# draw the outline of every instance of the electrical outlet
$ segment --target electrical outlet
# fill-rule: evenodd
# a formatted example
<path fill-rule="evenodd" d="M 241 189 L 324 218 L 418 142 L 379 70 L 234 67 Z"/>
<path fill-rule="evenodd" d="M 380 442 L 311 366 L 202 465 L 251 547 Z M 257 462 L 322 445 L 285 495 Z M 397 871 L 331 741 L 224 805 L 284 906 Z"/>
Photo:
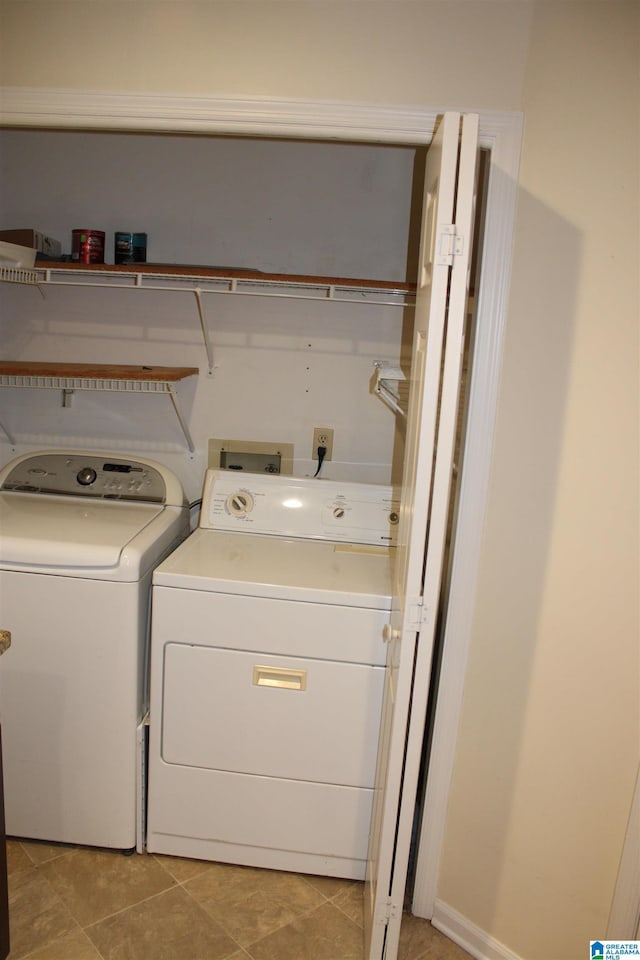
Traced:
<path fill-rule="evenodd" d="M 314 427 L 313 434 L 313 440 L 312 459 L 318 460 L 318 447 L 326 447 L 326 452 L 324 459 L 328 461 L 332 459 L 333 436 L 334 432 L 332 428 L 322 427 Z"/>

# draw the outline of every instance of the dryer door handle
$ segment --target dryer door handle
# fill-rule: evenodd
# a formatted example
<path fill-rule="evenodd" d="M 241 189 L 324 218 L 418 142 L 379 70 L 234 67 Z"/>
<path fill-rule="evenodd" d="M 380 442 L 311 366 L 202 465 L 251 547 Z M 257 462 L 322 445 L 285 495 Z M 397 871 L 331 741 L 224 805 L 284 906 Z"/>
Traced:
<path fill-rule="evenodd" d="M 255 664 L 253 668 L 253 685 L 302 691 L 306 690 L 307 675 L 307 671 L 303 669 L 294 669 L 283 667 L 273 667 L 259 664 Z"/>
<path fill-rule="evenodd" d="M 0 656 L 10 647 L 12 638 L 10 630 L 0 630 Z"/>

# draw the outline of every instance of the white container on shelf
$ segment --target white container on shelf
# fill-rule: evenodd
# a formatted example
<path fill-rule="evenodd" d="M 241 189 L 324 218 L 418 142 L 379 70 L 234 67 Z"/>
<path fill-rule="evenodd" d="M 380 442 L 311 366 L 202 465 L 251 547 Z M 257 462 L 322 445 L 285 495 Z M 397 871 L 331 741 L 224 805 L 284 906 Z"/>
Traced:
<path fill-rule="evenodd" d="M 36 254 L 36 249 L 4 241 L 0 241 L 0 266 L 30 268 L 34 266 Z"/>

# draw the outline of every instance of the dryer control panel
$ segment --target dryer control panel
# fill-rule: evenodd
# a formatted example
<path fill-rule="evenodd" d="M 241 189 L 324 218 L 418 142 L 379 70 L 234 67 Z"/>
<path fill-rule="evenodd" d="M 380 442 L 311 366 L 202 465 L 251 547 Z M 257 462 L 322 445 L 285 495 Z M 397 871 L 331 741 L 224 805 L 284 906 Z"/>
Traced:
<path fill-rule="evenodd" d="M 182 505 L 184 498 L 180 484 L 170 471 L 159 464 L 104 454 L 92 454 L 80 452 L 44 452 L 16 459 L 0 473 L 0 490 L 41 494 L 73 495 L 93 498 L 130 500 L 165 504 Z"/>
<path fill-rule="evenodd" d="M 399 501 L 391 486 L 293 477 L 279 475 L 239 474 L 209 469 L 206 474 L 200 523 L 201 528 L 286 537 L 343 541 L 358 544 L 390 545 L 394 543 L 399 519 Z"/>

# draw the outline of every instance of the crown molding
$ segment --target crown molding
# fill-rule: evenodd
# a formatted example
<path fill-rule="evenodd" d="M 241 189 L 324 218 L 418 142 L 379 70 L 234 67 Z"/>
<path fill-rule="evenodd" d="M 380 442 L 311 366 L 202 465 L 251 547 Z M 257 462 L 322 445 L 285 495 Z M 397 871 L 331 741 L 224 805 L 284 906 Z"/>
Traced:
<path fill-rule="evenodd" d="M 341 139 L 348 138 L 402 142 L 426 142 L 430 139 L 437 114 L 442 111 L 361 103 L 234 96 L 202 97 L 40 88 L 0 87 L 0 123 L 6 126 L 37 126 L 94 129 L 125 129 L 225 134 Z"/>

